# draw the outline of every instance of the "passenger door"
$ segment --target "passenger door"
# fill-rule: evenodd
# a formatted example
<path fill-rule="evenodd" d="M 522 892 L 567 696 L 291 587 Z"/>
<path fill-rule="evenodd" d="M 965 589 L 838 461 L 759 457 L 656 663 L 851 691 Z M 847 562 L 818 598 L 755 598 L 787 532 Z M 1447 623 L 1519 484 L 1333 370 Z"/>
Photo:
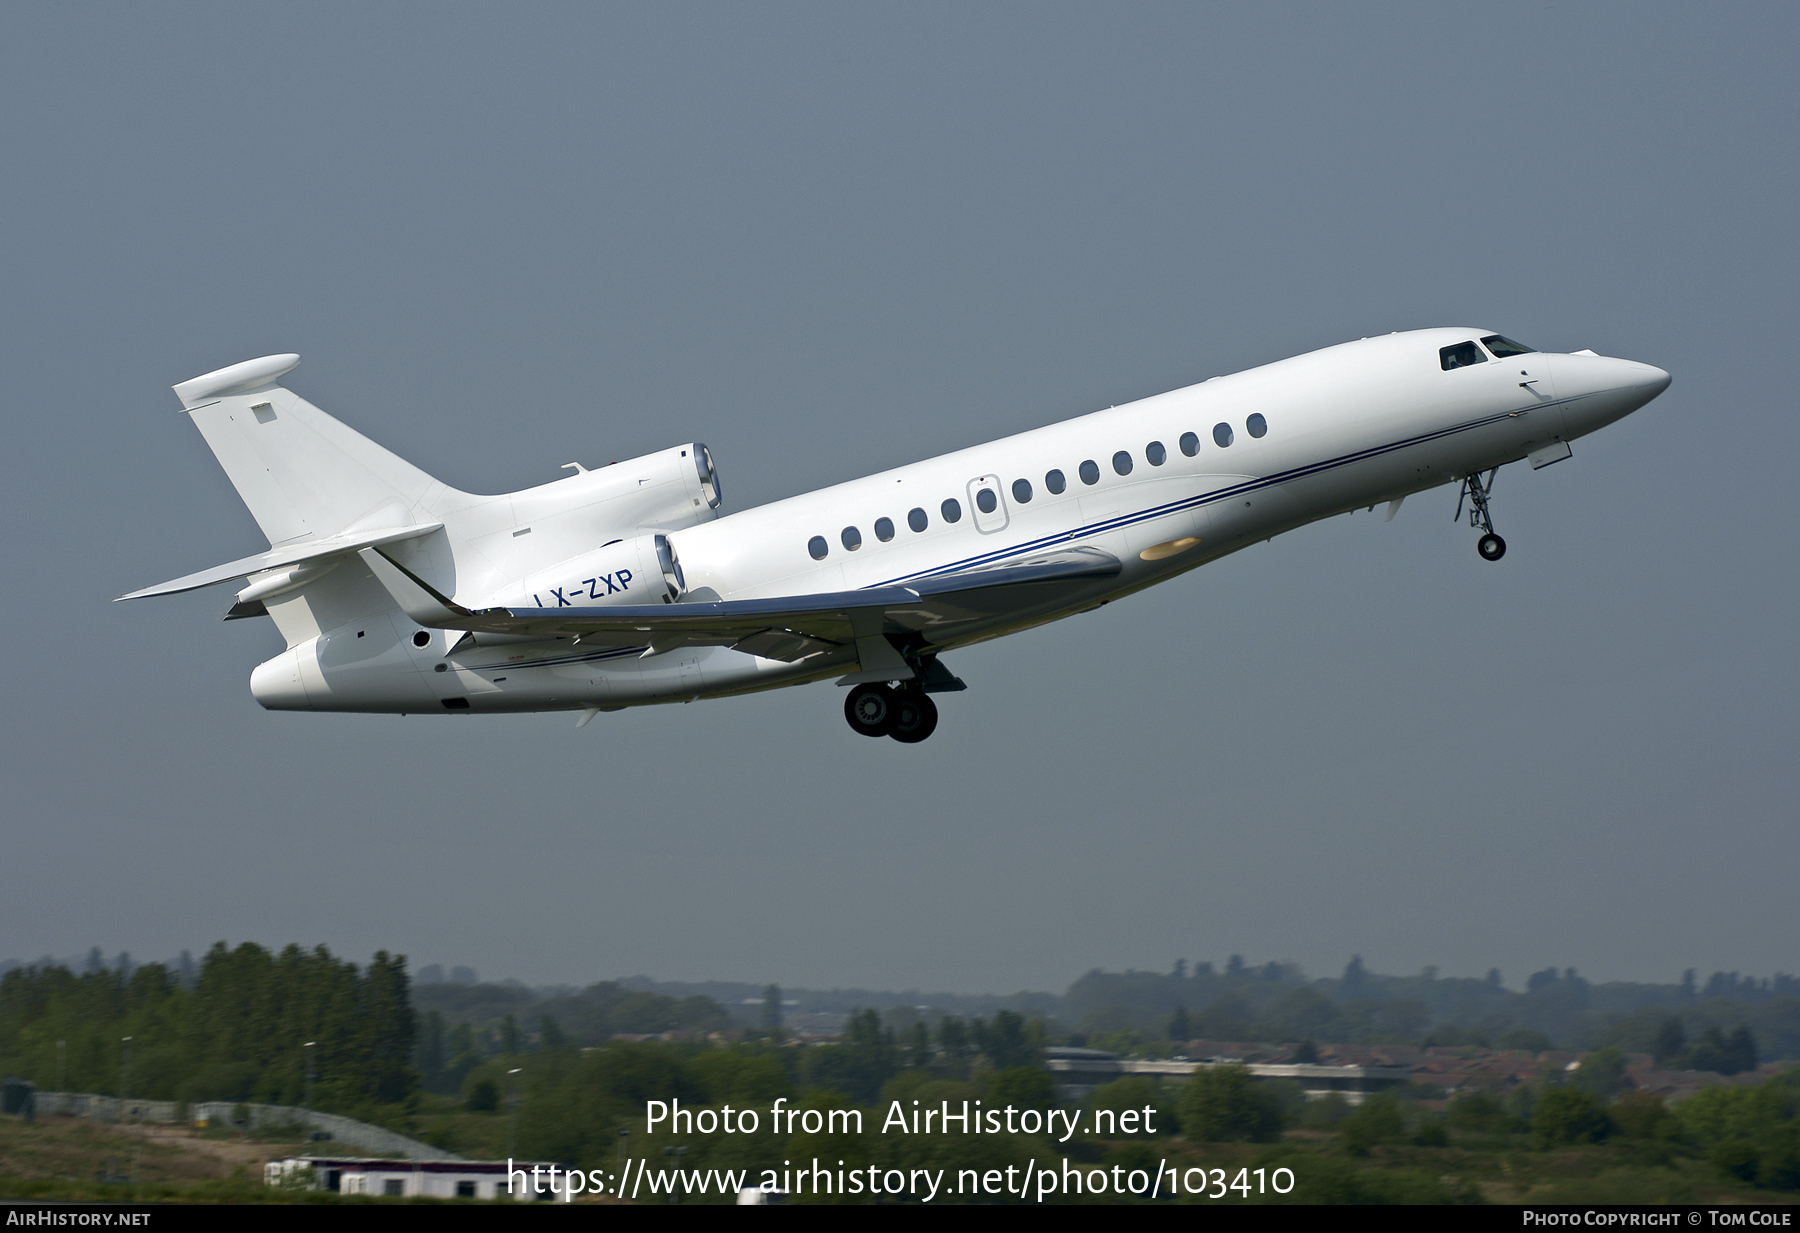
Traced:
<path fill-rule="evenodd" d="M 1009 521 L 1009 515 L 1000 479 L 995 475 L 984 475 L 971 480 L 967 486 L 967 494 L 976 529 L 983 534 L 991 534 L 1005 529 Z"/>

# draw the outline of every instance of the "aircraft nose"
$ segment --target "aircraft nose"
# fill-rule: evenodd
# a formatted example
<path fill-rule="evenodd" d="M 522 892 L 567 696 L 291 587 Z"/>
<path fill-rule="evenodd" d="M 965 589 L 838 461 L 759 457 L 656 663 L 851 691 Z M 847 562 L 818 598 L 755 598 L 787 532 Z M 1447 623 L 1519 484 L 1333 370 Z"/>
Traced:
<path fill-rule="evenodd" d="M 1631 362 L 1631 374 L 1632 383 L 1643 391 L 1647 400 L 1658 395 L 1668 388 L 1672 380 L 1671 374 L 1665 370 L 1651 365 Z"/>

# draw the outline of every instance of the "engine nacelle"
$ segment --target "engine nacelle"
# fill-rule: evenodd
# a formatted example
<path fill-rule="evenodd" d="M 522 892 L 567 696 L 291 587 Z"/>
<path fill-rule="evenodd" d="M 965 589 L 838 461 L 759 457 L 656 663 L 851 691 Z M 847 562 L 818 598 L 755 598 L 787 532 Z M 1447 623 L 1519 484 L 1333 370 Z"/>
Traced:
<path fill-rule="evenodd" d="M 685 585 L 674 549 L 665 535 L 657 533 L 618 540 L 533 573 L 523 580 L 517 592 L 499 601 L 498 606 L 547 608 L 672 603 L 682 595 Z"/>
<path fill-rule="evenodd" d="M 509 496 L 516 528 L 531 527 L 535 542 L 573 540 L 570 549 L 594 541 L 596 531 L 611 531 L 605 538 L 651 529 L 672 531 L 715 519 L 722 498 L 717 470 L 704 443 L 692 443 L 594 469 Z"/>

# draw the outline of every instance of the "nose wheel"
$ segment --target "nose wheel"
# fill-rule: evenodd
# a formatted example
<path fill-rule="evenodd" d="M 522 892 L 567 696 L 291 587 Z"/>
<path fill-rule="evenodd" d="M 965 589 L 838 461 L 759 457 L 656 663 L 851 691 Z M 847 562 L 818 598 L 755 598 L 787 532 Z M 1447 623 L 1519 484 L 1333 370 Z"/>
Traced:
<path fill-rule="evenodd" d="M 1498 561 L 1506 553 L 1506 544 L 1503 538 L 1495 532 L 1490 512 L 1490 499 L 1492 487 L 1498 471 L 1497 467 L 1489 471 L 1484 478 L 1479 472 L 1465 477 L 1453 521 L 1461 519 L 1464 502 L 1469 506 L 1469 524 L 1484 531 L 1477 544 L 1478 554 L 1486 561 Z"/>

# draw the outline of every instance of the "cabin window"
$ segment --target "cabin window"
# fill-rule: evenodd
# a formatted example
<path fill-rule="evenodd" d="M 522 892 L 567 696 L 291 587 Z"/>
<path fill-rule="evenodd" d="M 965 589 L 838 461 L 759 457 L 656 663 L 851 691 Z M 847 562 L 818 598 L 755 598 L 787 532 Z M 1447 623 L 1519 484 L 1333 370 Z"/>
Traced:
<path fill-rule="evenodd" d="M 875 537 L 881 542 L 889 542 L 895 537 L 895 528 L 893 522 L 885 516 L 876 520 L 874 524 Z"/>
<path fill-rule="evenodd" d="M 1254 413 L 1247 418 L 1246 427 L 1251 437 L 1260 439 L 1267 433 L 1267 423 L 1265 417 L 1259 413 Z"/>
<path fill-rule="evenodd" d="M 1234 437 L 1233 430 L 1229 424 L 1223 422 L 1216 425 L 1212 432 L 1215 443 L 1222 448 L 1228 447 L 1232 444 Z"/>
<path fill-rule="evenodd" d="M 1052 469 L 1045 475 L 1045 487 L 1053 495 L 1062 494 L 1066 488 L 1066 480 L 1064 474 L 1058 469 Z"/>
<path fill-rule="evenodd" d="M 1078 467 L 1078 473 L 1083 483 L 1087 485 L 1095 485 L 1099 479 L 1099 469 L 1097 463 L 1092 460 L 1086 460 Z"/>
<path fill-rule="evenodd" d="M 1147 445 L 1145 450 L 1147 459 L 1152 466 L 1160 466 L 1164 464 L 1167 456 L 1166 447 L 1159 441 L 1152 441 Z"/>
<path fill-rule="evenodd" d="M 841 533 L 841 541 L 846 550 L 853 551 L 859 549 L 862 543 L 861 533 L 856 526 L 846 526 Z"/>
<path fill-rule="evenodd" d="M 909 528 L 916 533 L 921 533 L 925 531 L 928 525 L 928 516 L 922 508 L 913 508 L 909 513 L 907 517 Z"/>
<path fill-rule="evenodd" d="M 1014 481 L 1012 488 L 1012 493 L 1015 501 L 1021 504 L 1028 503 L 1032 498 L 1033 492 L 1032 487 L 1028 480 L 1021 478 Z"/>
<path fill-rule="evenodd" d="M 460 1198 L 477 1198 L 476 1182 L 471 1180 L 463 1180 L 456 1183 L 456 1196 Z"/>
<path fill-rule="evenodd" d="M 976 493 L 975 503 L 981 513 L 993 513 L 997 507 L 997 496 L 991 489 L 984 487 Z"/>
<path fill-rule="evenodd" d="M 1191 431 L 1183 434 L 1179 439 L 1179 446 L 1183 454 L 1189 457 L 1197 456 L 1200 446 L 1200 440 L 1197 434 Z"/>
<path fill-rule="evenodd" d="M 821 536 L 814 536 L 808 542 L 808 552 L 814 560 L 823 560 L 829 552 L 827 541 Z"/>
<path fill-rule="evenodd" d="M 947 523 L 955 523 L 959 521 L 962 515 L 960 504 L 955 498 L 944 500 L 940 508 L 941 515 Z"/>
<path fill-rule="evenodd" d="M 1470 341 L 1439 349 L 1441 367 L 1446 371 L 1462 367 L 1486 363 L 1486 358 L 1474 342 Z"/>
<path fill-rule="evenodd" d="M 1119 451 L 1112 456 L 1112 465 L 1115 472 L 1121 476 L 1129 475 L 1133 469 L 1133 459 L 1128 451 Z"/>
<path fill-rule="evenodd" d="M 1481 338 L 1482 343 L 1496 358 L 1505 358 L 1518 355 L 1534 353 L 1534 349 L 1500 335 L 1494 335 Z"/>

